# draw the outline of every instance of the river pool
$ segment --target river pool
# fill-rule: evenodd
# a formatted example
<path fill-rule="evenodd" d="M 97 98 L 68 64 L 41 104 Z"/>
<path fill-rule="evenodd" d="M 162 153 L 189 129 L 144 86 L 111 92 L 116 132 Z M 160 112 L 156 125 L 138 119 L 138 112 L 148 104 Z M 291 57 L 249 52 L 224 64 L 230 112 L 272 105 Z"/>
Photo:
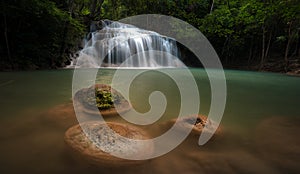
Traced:
<path fill-rule="evenodd" d="M 1 110 L 0 125 L 0 173 L 141 173 L 192 173 L 300 173 L 300 140 L 299 136 L 300 128 L 300 78 L 279 74 L 229 70 L 225 71 L 227 86 L 227 101 L 224 115 L 221 123 L 222 133 L 203 146 L 197 146 L 197 137 L 190 137 L 170 153 L 148 161 L 144 165 L 115 168 L 109 167 L 97 167 L 87 164 L 84 160 L 76 159 L 69 153 L 64 141 L 64 132 L 71 126 L 78 123 L 72 115 L 72 84 L 73 70 L 69 69 L 62 70 L 23 72 L 0 72 L 0 106 Z M 166 110 L 155 126 L 158 127 L 162 123 L 176 117 L 180 107 L 180 100 L 178 88 L 172 79 L 154 70 L 150 70 L 135 79 L 131 85 L 130 95 L 131 103 L 138 112 L 145 112 L 150 109 L 148 98 L 151 91 L 158 90 L 164 93 L 168 102 Z M 210 109 L 211 95 L 209 81 L 204 69 L 190 69 L 198 85 L 201 103 L 199 113 L 207 115 Z M 111 69 L 99 69 L 96 82 L 109 84 L 115 71 Z M 145 126 L 146 131 L 155 134 L 164 133 L 154 129 Z M 119 118 L 107 118 L 107 120 L 125 122 Z M 180 70 L 173 70 L 180 78 Z M 139 71 L 123 69 L 123 71 Z M 184 76 L 181 83 L 184 83 Z"/>

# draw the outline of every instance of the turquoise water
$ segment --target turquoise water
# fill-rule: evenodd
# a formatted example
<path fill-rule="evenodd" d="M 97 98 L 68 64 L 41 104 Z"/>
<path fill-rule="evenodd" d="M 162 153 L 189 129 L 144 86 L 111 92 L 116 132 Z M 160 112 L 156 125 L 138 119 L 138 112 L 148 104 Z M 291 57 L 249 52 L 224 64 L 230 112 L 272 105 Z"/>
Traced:
<path fill-rule="evenodd" d="M 214 173 L 218 172 L 243 173 L 300 173 L 300 168 L 297 164 L 300 160 L 300 144 L 298 136 L 300 129 L 300 78 L 280 74 L 227 70 L 225 71 L 227 86 L 227 100 L 225 112 L 221 124 L 223 133 L 203 147 L 197 146 L 197 138 L 189 138 L 186 142 L 170 153 L 159 158 L 154 159 L 142 166 L 136 167 L 127 167 L 119 169 L 113 168 L 99 168 L 90 166 L 72 158 L 67 151 L 63 139 L 65 130 L 72 125 L 76 124 L 76 120 L 69 120 L 65 122 L 54 116 L 67 115 L 72 108 L 70 104 L 68 109 L 57 107 L 71 102 L 72 94 L 72 84 L 73 70 L 57 70 L 53 71 L 15 72 L 0 72 L 0 107 L 1 111 L 0 124 L 0 173 L 19 173 L 23 172 L 38 173 L 95 173 L 130 173 L 142 170 L 146 173 L 158 172 L 163 173 L 183 172 L 192 173 Z M 142 74 L 135 79 L 131 85 L 130 94 L 130 100 L 136 110 L 140 112 L 147 112 L 150 108 L 148 97 L 152 91 L 158 90 L 164 93 L 168 102 L 168 106 L 159 123 L 166 121 L 177 116 L 180 108 L 180 94 L 175 82 L 167 76 L 154 70 L 149 70 L 149 72 Z M 199 113 L 207 115 L 209 111 L 211 98 L 210 85 L 204 69 L 190 69 L 198 85 L 201 103 Z M 110 69 L 101 69 L 98 73 L 97 82 L 109 84 L 115 71 Z M 185 77 L 181 77 L 180 69 L 174 69 L 172 73 L 180 77 L 180 83 L 185 83 Z M 121 70 L 125 73 L 138 70 Z"/>

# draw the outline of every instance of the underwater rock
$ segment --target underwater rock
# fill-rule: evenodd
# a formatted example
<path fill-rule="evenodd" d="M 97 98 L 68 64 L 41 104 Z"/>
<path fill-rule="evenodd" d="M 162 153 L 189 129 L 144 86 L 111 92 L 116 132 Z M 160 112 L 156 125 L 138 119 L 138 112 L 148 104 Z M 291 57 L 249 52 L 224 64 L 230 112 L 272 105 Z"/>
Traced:
<path fill-rule="evenodd" d="M 118 113 L 124 113 L 129 111 L 132 107 L 130 103 L 117 91 L 110 86 L 105 84 L 96 84 L 92 86 L 91 87 L 82 89 L 76 92 L 75 96 L 74 97 L 74 107 L 76 107 L 77 111 L 81 111 L 87 114 L 92 115 L 99 115 L 99 110 L 102 116 L 115 116 L 120 114 Z M 100 91 L 102 92 L 98 95 L 101 95 L 99 99 L 97 92 Z M 104 102 L 101 101 L 103 100 Z"/>
<path fill-rule="evenodd" d="M 191 129 L 192 129 L 191 134 L 198 135 L 202 134 L 201 133 L 205 133 L 218 135 L 221 133 L 221 129 L 220 126 L 216 125 L 218 124 L 212 120 L 208 119 L 207 116 L 202 115 L 198 114 L 195 120 L 195 115 L 187 116 L 182 118 L 174 119 L 171 120 L 163 124 L 165 128 L 166 127 L 169 128 L 175 124 L 175 122 L 179 122 L 178 123 L 175 128 L 178 130 Z M 205 127 L 208 129 L 204 132 L 204 131 L 204 127 Z M 213 131 L 216 130 L 215 132 Z"/>
<path fill-rule="evenodd" d="M 94 122 L 87 122 L 80 125 L 76 125 L 68 129 L 65 134 L 65 141 L 67 145 L 71 148 L 72 152 L 76 155 L 82 160 L 86 161 L 90 164 L 97 166 L 115 167 L 122 166 L 141 164 L 147 160 L 134 160 L 122 159 L 114 156 L 106 152 L 116 152 L 121 153 L 127 156 L 132 156 L 142 158 L 149 155 L 153 153 L 153 144 L 137 143 L 130 140 L 143 140 L 150 139 L 146 132 L 136 127 L 124 124 L 119 123 L 107 122 Z"/>
<path fill-rule="evenodd" d="M 287 72 L 287 75 L 300 77 L 300 70 L 294 70 L 296 71 L 291 71 Z"/>

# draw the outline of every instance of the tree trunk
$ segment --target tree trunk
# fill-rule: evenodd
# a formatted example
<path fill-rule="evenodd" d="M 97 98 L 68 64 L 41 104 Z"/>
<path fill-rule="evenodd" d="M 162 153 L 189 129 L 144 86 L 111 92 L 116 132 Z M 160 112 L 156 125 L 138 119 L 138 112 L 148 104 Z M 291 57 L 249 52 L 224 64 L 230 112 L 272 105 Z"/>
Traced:
<path fill-rule="evenodd" d="M 223 45 L 221 55 L 224 56 L 226 46 L 228 42 L 229 38 L 228 36 L 227 36 L 225 41 Z"/>
<path fill-rule="evenodd" d="M 268 57 L 270 47 L 271 43 L 272 36 L 273 34 L 272 29 L 269 36 L 269 38 L 266 50 L 264 57 L 265 55 L 264 60 L 265 61 L 266 61 Z"/>
<path fill-rule="evenodd" d="M 214 6 L 214 0 L 210 0 L 210 6 L 209 13 L 211 14 L 213 10 Z"/>
<path fill-rule="evenodd" d="M 92 0 L 92 2 L 90 8 L 90 16 L 89 14 L 90 19 L 93 19 L 94 18 L 94 14 L 96 9 L 97 4 L 97 0 Z"/>
<path fill-rule="evenodd" d="M 251 38 L 251 43 L 250 48 L 248 60 L 247 63 L 249 67 L 250 65 L 250 63 L 252 59 L 253 55 L 254 39 L 254 37 Z"/>
<path fill-rule="evenodd" d="M 231 1 L 227 0 L 227 3 L 228 9 L 232 9 L 230 7 L 230 2 Z"/>
<path fill-rule="evenodd" d="M 70 22 L 66 21 L 64 23 L 61 43 L 60 51 L 60 55 L 59 55 L 61 59 L 62 59 L 66 51 L 66 42 L 68 35 L 69 27 L 69 23 Z M 74 7 L 73 9 L 74 1 L 75 0 L 70 0 L 68 5 L 69 9 L 69 13 L 71 18 L 72 16 L 72 15 L 74 12 Z M 52 63 L 53 65 L 53 62 Z"/>
<path fill-rule="evenodd" d="M 113 10 L 113 16 L 114 20 L 116 20 L 118 15 L 117 12 L 117 11 L 118 10 Z M 117 9 L 117 1 L 116 0 L 112 0 L 113 6 L 114 9 Z"/>
<path fill-rule="evenodd" d="M 228 47 L 230 36 L 227 36 L 222 48 L 222 52 L 221 53 L 222 57 L 225 57 L 225 62 L 227 65 L 228 61 L 228 51 L 227 53 L 228 48 L 227 50 Z"/>
<path fill-rule="evenodd" d="M 262 48 L 261 57 L 260 68 L 259 68 L 261 71 L 264 65 L 265 51 L 265 36 L 266 38 L 265 33 L 265 26 L 263 26 L 262 30 L 263 28 L 262 39 Z"/>
<path fill-rule="evenodd" d="M 298 49 L 297 57 L 300 57 L 300 30 L 298 30 L 298 38 L 297 51 Z"/>
<path fill-rule="evenodd" d="M 288 41 L 286 46 L 284 59 L 285 63 L 285 70 L 287 73 L 288 69 L 288 57 L 290 46 L 292 39 L 291 34 L 292 22 L 289 23 L 288 36 Z"/>
<path fill-rule="evenodd" d="M 98 6 L 95 12 L 95 17 L 98 16 L 100 16 L 101 12 L 101 8 L 103 3 L 103 0 L 98 2 L 100 3 Z"/>
<path fill-rule="evenodd" d="M 91 6 L 90 5 L 90 10 L 89 21 L 90 19 L 89 23 L 94 20 L 95 20 L 95 19 L 99 14 L 100 16 L 101 11 L 101 7 L 104 1 L 105 0 L 93 0 Z"/>
<path fill-rule="evenodd" d="M 68 36 L 68 32 L 69 22 L 66 21 L 63 28 L 62 38 L 60 39 L 62 39 L 61 42 L 60 55 L 59 55 L 61 59 L 63 58 L 66 50 L 66 41 Z"/>
<path fill-rule="evenodd" d="M 7 57 L 9 62 L 11 63 L 11 57 L 9 44 L 8 35 L 7 22 L 5 12 L 3 12 L 4 24 L 4 33 L 6 46 L 7 52 Z"/>
<path fill-rule="evenodd" d="M 298 29 L 298 39 L 296 44 L 295 51 L 294 50 L 293 56 L 300 57 L 300 29 Z"/>

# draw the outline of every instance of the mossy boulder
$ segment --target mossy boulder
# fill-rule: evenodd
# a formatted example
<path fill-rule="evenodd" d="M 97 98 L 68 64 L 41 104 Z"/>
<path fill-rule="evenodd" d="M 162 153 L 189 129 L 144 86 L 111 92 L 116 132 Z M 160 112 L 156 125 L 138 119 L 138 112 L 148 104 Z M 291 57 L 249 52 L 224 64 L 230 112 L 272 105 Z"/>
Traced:
<path fill-rule="evenodd" d="M 99 110 L 102 116 L 103 115 L 117 115 L 121 112 L 122 113 L 129 111 L 131 109 L 131 105 L 130 104 L 119 92 L 114 89 L 109 85 L 103 84 L 96 84 L 88 88 L 84 88 L 76 92 L 75 96 L 74 97 L 75 107 L 77 107 L 77 110 L 82 111 L 86 113 L 96 115 L 94 114 L 99 114 Z"/>

